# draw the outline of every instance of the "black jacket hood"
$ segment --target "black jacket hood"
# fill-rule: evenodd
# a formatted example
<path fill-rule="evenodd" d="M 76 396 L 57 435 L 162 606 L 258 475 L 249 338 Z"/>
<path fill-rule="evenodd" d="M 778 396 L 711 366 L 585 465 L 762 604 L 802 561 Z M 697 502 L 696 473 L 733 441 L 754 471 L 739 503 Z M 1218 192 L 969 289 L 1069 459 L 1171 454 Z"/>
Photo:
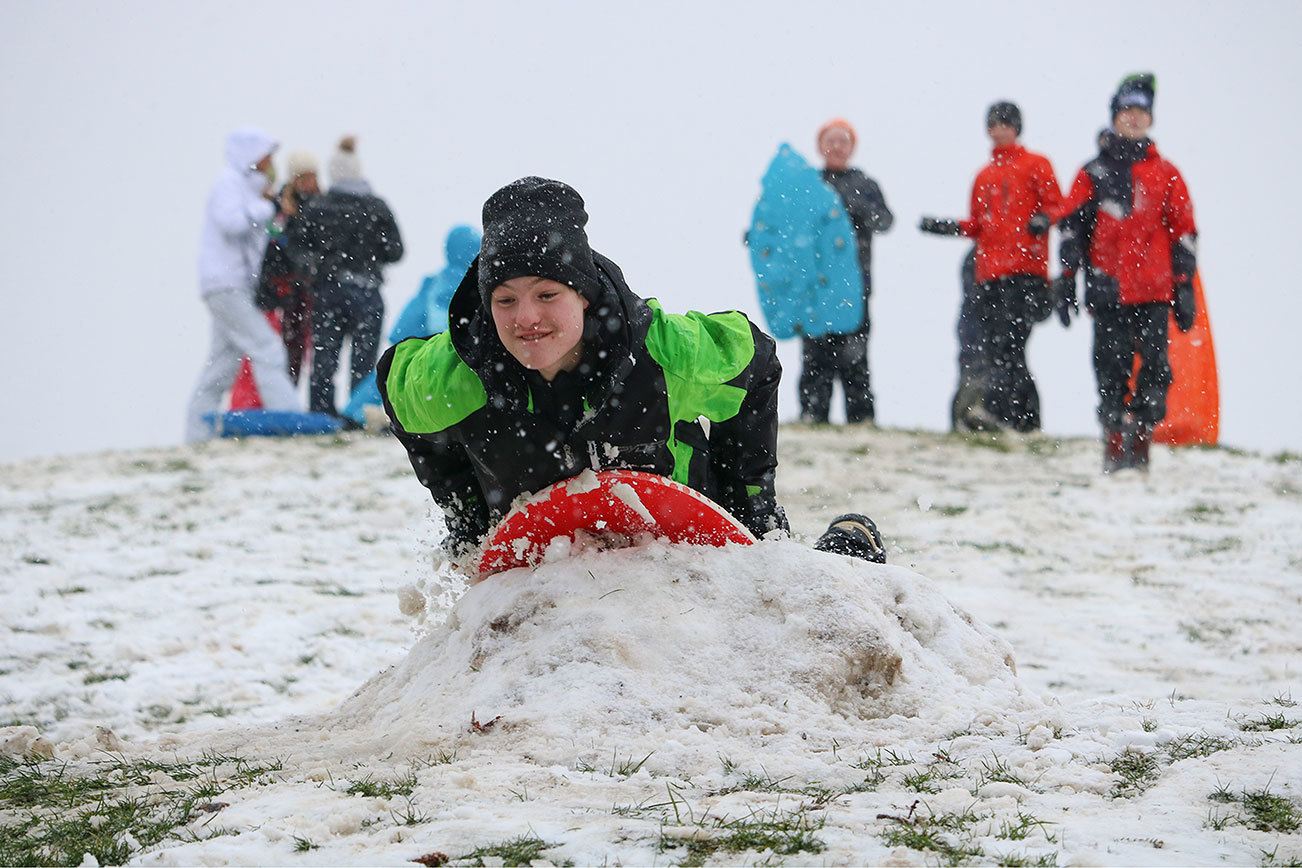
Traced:
<path fill-rule="evenodd" d="M 596 366 L 590 402 L 596 404 L 624 379 L 633 361 L 632 348 L 644 342 L 652 320 L 652 309 L 629 288 L 619 267 L 611 260 L 594 251 L 593 256 L 603 288 L 597 302 L 590 304 L 586 312 L 583 339 Z M 490 401 L 524 404 L 527 400 L 525 370 L 508 352 L 497 335 L 490 313 L 484 309 L 478 286 L 478 257 L 475 257 L 449 304 L 449 329 L 453 346 L 459 357 L 480 377 Z"/>

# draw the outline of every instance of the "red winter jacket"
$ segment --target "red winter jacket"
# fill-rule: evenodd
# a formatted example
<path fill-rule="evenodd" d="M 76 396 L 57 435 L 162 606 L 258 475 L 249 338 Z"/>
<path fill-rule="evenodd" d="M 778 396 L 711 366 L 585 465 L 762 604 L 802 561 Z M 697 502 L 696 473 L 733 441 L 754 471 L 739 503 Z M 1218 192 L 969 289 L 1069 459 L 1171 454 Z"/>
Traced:
<path fill-rule="evenodd" d="M 1196 267 L 1196 228 L 1192 204 L 1186 184 L 1175 166 L 1161 156 L 1150 141 L 1129 142 L 1116 136 L 1106 136 L 1099 156 L 1080 169 L 1062 209 L 1064 216 L 1060 251 L 1064 272 L 1072 272 L 1084 262 L 1116 283 L 1118 300 L 1123 304 L 1171 303 L 1175 283 L 1192 280 Z"/>
<path fill-rule="evenodd" d="M 976 241 L 976 282 L 981 283 L 1003 277 L 1021 274 L 1048 277 L 1048 232 L 1038 237 L 1031 235 L 1026 226 L 1033 215 L 1042 211 L 1053 221 L 1061 215 L 1061 193 L 1048 158 L 1016 145 L 994 148 L 991 161 L 977 174 L 971 194 L 970 217 L 959 222 L 960 232 Z"/>

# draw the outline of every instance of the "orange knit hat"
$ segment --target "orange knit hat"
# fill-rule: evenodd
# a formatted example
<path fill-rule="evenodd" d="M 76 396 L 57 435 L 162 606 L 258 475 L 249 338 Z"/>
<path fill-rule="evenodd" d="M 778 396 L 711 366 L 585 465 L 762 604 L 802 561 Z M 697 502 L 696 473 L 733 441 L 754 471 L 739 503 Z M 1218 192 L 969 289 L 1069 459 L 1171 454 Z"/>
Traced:
<path fill-rule="evenodd" d="M 851 147 L 857 146 L 857 134 L 853 126 L 849 121 L 838 117 L 830 120 L 823 124 L 819 129 L 816 138 L 816 145 L 820 145 L 822 139 L 825 134 L 835 128 L 841 128 L 847 131 L 851 139 Z"/>

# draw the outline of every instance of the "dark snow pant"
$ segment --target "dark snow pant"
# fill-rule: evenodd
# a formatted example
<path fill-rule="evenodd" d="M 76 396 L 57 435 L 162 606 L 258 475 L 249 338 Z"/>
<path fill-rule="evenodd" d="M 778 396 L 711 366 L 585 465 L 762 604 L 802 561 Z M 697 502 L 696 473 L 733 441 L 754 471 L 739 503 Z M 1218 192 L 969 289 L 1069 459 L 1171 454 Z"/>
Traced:
<path fill-rule="evenodd" d="M 974 411 L 984 410 L 987 387 L 987 374 L 984 357 L 984 335 L 974 277 L 974 253 L 969 253 L 965 258 L 961 272 L 962 296 L 957 326 L 959 382 L 951 405 L 951 428 L 956 431 L 983 427 L 983 423 L 973 418 Z"/>
<path fill-rule="evenodd" d="M 1131 305 L 1120 304 L 1113 295 L 1095 300 L 1091 307 L 1094 318 L 1094 365 L 1100 401 L 1097 415 L 1103 428 L 1107 432 L 1121 431 L 1124 413 L 1129 411 L 1139 429 L 1150 431 L 1165 417 L 1167 392 L 1172 378 L 1167 349 L 1170 305 L 1162 302 Z M 1141 361 L 1132 395 L 1130 384 L 1136 354 Z"/>
<path fill-rule="evenodd" d="M 294 384 L 298 383 L 311 337 L 311 293 L 305 288 L 295 288 L 284 300 L 281 310 L 281 336 L 286 348 L 288 359 L 288 373 Z"/>
<path fill-rule="evenodd" d="M 384 306 L 378 285 L 363 285 L 344 282 L 317 286 L 312 303 L 311 320 L 314 353 L 309 384 L 309 407 L 310 411 L 336 414 L 334 377 L 338 367 L 345 337 L 351 338 L 350 359 L 350 386 L 353 390 L 375 367 L 378 357 Z"/>
<path fill-rule="evenodd" d="M 826 423 L 829 417 L 834 380 L 840 377 L 845 395 L 847 422 L 854 423 L 874 420 L 874 399 L 871 388 L 868 358 L 868 332 L 866 328 L 858 332 L 849 334 L 831 334 L 816 338 L 802 337 L 802 368 L 799 380 L 799 396 L 802 420 Z"/>
<path fill-rule="evenodd" d="M 978 323 L 979 362 L 987 387 L 984 405 L 990 414 L 1013 429 L 1024 432 L 1038 430 L 1041 424 L 1038 391 L 1026 362 L 1026 346 L 1033 324 L 1030 315 L 1033 294 L 1045 292 L 1045 279 L 1030 275 L 1015 275 L 977 284 L 968 317 L 974 316 Z"/>

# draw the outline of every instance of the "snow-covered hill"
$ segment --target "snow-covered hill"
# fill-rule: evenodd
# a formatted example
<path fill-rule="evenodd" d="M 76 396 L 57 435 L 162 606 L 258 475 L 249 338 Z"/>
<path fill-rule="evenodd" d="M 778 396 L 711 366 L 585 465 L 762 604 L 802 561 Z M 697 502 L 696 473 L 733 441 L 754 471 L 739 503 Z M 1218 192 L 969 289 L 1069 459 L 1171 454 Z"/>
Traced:
<path fill-rule="evenodd" d="M 402 864 L 414 860 L 660 864 L 690 862 L 1159 864 L 1282 863 L 1302 858 L 1302 711 L 1294 706 L 1302 641 L 1302 457 L 1207 450 L 1157 453 L 1152 476 L 1101 477 L 1097 443 L 1016 437 L 966 439 L 913 432 L 785 427 L 778 485 L 798 535 L 814 535 L 839 511 L 870 513 L 889 539 L 892 567 L 879 568 L 783 542 L 723 550 L 649 548 L 591 555 L 499 577 L 468 590 L 432 558 L 441 523 L 392 440 L 372 437 L 247 442 L 25 462 L 0 468 L 0 752 L 54 754 L 57 762 L 0 762 L 0 862 L 97 855 L 149 864 Z"/>

